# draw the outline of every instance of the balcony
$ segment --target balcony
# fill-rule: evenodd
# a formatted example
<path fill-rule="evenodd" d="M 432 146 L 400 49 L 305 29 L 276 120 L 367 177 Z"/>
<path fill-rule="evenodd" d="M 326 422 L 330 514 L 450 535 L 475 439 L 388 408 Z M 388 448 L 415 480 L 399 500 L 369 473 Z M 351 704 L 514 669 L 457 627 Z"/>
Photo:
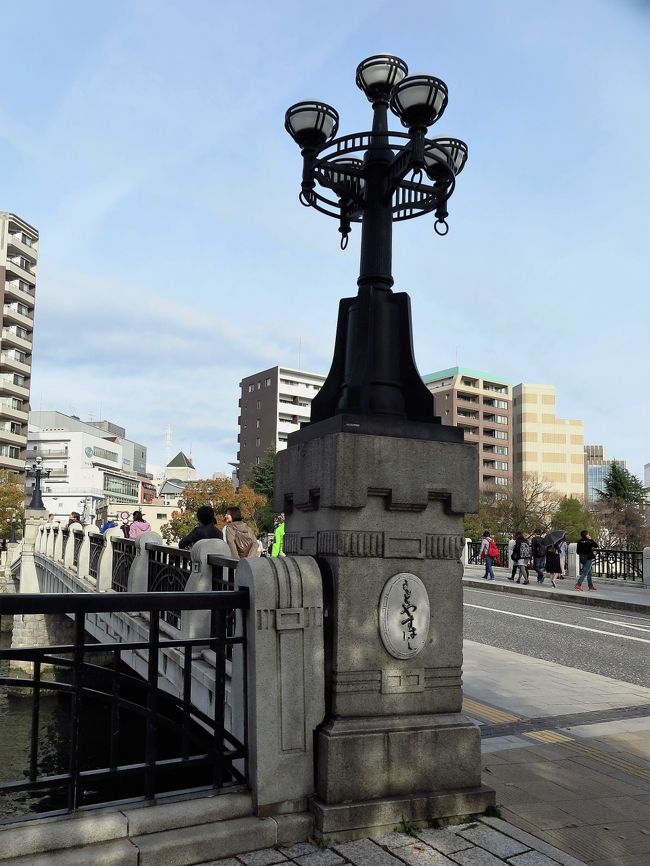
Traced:
<path fill-rule="evenodd" d="M 0 468 L 8 469 L 12 469 L 22 473 L 25 471 L 25 463 L 24 459 L 16 459 L 8 456 L 0 455 Z"/>
<path fill-rule="evenodd" d="M 24 386 L 18 385 L 11 381 L 8 381 L 0 378 L 0 394 L 15 396 L 27 400 L 29 397 L 29 388 Z"/>
<path fill-rule="evenodd" d="M 18 434 L 12 432 L 8 430 L 3 430 L 0 426 L 0 442 L 3 443 L 15 445 L 23 449 L 26 447 L 26 435 Z"/>
<path fill-rule="evenodd" d="M 9 280 L 5 283 L 5 297 L 10 296 L 30 305 L 34 305 L 34 291 L 31 286 L 27 289 L 22 289 L 17 281 Z"/>
<path fill-rule="evenodd" d="M 23 350 L 31 353 L 32 349 L 31 339 L 20 337 L 8 328 L 3 328 L 1 335 L 3 344 L 5 342 Z"/>
<path fill-rule="evenodd" d="M 6 270 L 8 274 L 13 274 L 22 279 L 32 283 L 35 281 L 35 275 L 34 271 L 25 267 L 18 261 L 16 261 L 7 257 L 6 264 Z"/>
<path fill-rule="evenodd" d="M 37 242 L 29 243 L 22 238 L 27 237 L 22 231 L 15 234 L 9 234 L 7 239 L 8 247 L 16 249 L 16 254 L 10 251 L 9 255 L 19 254 L 27 257 L 35 262 L 38 255 L 38 251 Z"/>
<path fill-rule="evenodd" d="M 58 448 L 45 446 L 45 447 L 38 446 L 34 447 L 33 441 L 30 445 L 29 458 L 40 456 L 44 459 L 53 458 L 65 458 L 69 457 L 67 449 L 62 447 Z"/>
<path fill-rule="evenodd" d="M 0 365 L 12 371 L 13 371 L 29 375 L 31 371 L 30 364 L 18 360 L 9 352 L 0 352 Z"/>
<path fill-rule="evenodd" d="M 15 309 L 12 304 L 4 304 L 3 309 L 3 318 L 10 321 L 31 329 L 33 328 L 33 318 L 27 314 L 22 313 Z"/>
<path fill-rule="evenodd" d="M 27 409 L 15 409 L 9 406 L 0 403 L 0 419 L 17 421 L 23 423 L 27 423 L 28 417 L 28 413 Z"/>

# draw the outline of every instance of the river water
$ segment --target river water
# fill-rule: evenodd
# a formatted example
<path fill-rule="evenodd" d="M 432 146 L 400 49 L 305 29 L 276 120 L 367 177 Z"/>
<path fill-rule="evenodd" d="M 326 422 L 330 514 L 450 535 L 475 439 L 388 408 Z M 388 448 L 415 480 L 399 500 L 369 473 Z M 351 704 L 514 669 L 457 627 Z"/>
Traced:
<path fill-rule="evenodd" d="M 26 780 L 29 775 L 30 749 L 32 725 L 32 690 L 11 688 L 0 685 L 0 784 Z M 70 721 L 70 695 L 43 688 L 41 692 L 39 729 L 38 776 L 66 773 L 69 765 Z M 97 700 L 84 700 L 80 729 L 82 769 L 105 768 L 109 762 L 109 751 L 111 712 L 108 704 Z M 67 792 L 64 785 L 54 789 L 12 793 L 0 793 L 0 821 L 14 820 L 22 816 L 59 810 L 67 808 Z M 119 719 L 119 763 L 123 765 L 141 761 L 144 752 L 145 720 L 140 714 L 121 712 Z M 131 777 L 103 783 L 103 787 L 83 792 L 83 804 L 100 803 L 140 796 L 143 780 L 139 773 Z M 158 727 L 158 758 L 164 758 L 178 754 L 178 736 L 172 725 Z M 96 676 L 86 673 L 84 684 L 102 691 L 110 690 L 110 679 L 99 671 Z M 142 705 L 145 699 L 144 689 L 137 685 L 121 687 L 120 695 Z M 186 777 L 183 784 L 172 784 L 166 790 L 206 783 L 205 772 L 198 776 Z M 205 734 L 196 729 L 194 745 L 204 750 L 208 747 Z M 1 631 L 0 648 L 9 648 L 11 644 L 11 631 Z M 57 682 L 70 681 L 70 672 L 57 670 Z M 9 675 L 8 662 L 0 659 L 0 677 Z M 132 671 L 124 667 L 134 683 Z M 173 720 L 173 712 L 166 715 Z"/>

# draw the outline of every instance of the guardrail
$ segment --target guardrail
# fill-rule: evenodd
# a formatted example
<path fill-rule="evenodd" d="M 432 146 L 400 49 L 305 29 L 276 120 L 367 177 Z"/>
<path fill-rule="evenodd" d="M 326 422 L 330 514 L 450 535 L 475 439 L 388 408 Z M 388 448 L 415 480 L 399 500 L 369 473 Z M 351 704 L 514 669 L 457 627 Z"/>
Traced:
<path fill-rule="evenodd" d="M 1 688 L 27 691 L 31 696 L 31 738 L 23 777 L 0 782 L 0 801 L 18 796 L 45 795 L 46 811 L 68 811 L 128 797 L 151 800 L 158 794 L 196 788 L 220 788 L 248 781 L 248 745 L 225 728 L 226 678 L 232 676 L 230 659 L 234 646 L 239 646 L 245 662 L 237 670 L 246 671 L 246 642 L 243 625 L 238 637 L 228 623 L 248 609 L 248 591 L 197 593 L 64 593 L 9 595 L 0 597 L 0 624 L 3 616 L 64 614 L 74 618 L 74 640 L 67 645 L 0 649 L 0 663 L 21 663 L 21 671 L 0 677 Z M 85 635 L 86 618 L 101 613 L 126 613 L 136 610 L 148 616 L 148 639 L 115 643 L 86 643 Z M 60 695 L 67 710 L 69 736 L 66 753 L 58 764 L 42 754 L 48 732 L 39 725 L 41 697 L 49 693 Z M 178 610 L 208 612 L 210 625 L 206 636 L 197 638 L 170 637 L 168 630 L 161 631 L 161 613 L 170 607 Z M 211 689 L 213 713 L 198 709 L 192 695 L 192 659 L 197 650 L 210 650 L 214 658 Z M 171 649 L 182 656 L 184 689 L 178 698 L 158 690 L 160 653 Z M 96 735 L 97 712 L 93 712 L 93 725 L 84 723 L 98 702 L 106 708 L 101 739 L 105 747 L 99 766 L 88 766 L 88 740 Z M 121 665 L 128 653 L 144 655 L 148 659 L 146 682 Z M 107 667 L 100 664 L 108 655 L 111 661 Z M 246 682 L 240 684 L 246 701 Z M 135 721 L 135 726 L 126 724 L 127 717 Z M 134 726 L 141 734 L 133 736 Z"/>

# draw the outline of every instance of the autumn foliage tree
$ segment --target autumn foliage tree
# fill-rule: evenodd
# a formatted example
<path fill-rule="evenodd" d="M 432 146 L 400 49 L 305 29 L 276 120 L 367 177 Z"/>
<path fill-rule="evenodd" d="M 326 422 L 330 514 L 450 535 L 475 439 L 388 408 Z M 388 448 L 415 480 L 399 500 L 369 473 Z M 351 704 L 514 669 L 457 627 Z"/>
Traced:
<path fill-rule="evenodd" d="M 218 526 L 222 528 L 225 522 L 224 517 L 227 508 L 236 506 L 240 508 L 244 520 L 257 534 L 258 528 L 258 516 L 267 503 L 267 498 L 244 484 L 237 492 L 229 479 L 216 478 L 187 483 L 179 502 L 179 510 L 172 512 L 169 522 L 161 526 L 161 533 L 167 543 L 175 543 L 197 525 L 195 512 L 201 505 L 209 505 L 214 508 Z"/>
<path fill-rule="evenodd" d="M 12 520 L 15 520 L 17 537 L 20 538 L 23 524 L 25 496 L 24 481 L 18 473 L 4 469 L 0 469 L 0 538 L 9 539 L 12 526 Z"/>

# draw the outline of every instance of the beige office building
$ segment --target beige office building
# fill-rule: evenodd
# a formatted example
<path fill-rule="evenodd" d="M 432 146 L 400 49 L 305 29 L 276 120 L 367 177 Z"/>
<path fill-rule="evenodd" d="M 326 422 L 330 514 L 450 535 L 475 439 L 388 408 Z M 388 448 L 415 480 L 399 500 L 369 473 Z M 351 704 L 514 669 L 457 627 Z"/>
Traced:
<path fill-rule="evenodd" d="M 585 492 L 584 451 L 584 434 L 582 421 L 556 418 L 556 390 L 552 385 L 523 383 L 513 387 L 514 455 L 514 484 L 520 484 L 523 477 L 527 476 L 549 482 L 558 494 L 583 499 Z"/>
<path fill-rule="evenodd" d="M 479 485 L 481 490 L 497 497 L 506 495 L 512 483 L 512 393 L 510 384 L 503 378 L 491 374 L 460 367 L 454 367 L 423 376 L 423 381 L 434 396 L 436 415 L 440 416 L 443 424 L 457 426 L 463 430 L 465 441 L 474 444 L 479 452 Z"/>
<path fill-rule="evenodd" d="M 0 334 L 0 468 L 9 469 L 23 473 L 25 468 L 31 372 L 38 234 L 36 229 L 14 214 L 0 211 L 0 298 L 2 305 L 2 324 Z"/>

